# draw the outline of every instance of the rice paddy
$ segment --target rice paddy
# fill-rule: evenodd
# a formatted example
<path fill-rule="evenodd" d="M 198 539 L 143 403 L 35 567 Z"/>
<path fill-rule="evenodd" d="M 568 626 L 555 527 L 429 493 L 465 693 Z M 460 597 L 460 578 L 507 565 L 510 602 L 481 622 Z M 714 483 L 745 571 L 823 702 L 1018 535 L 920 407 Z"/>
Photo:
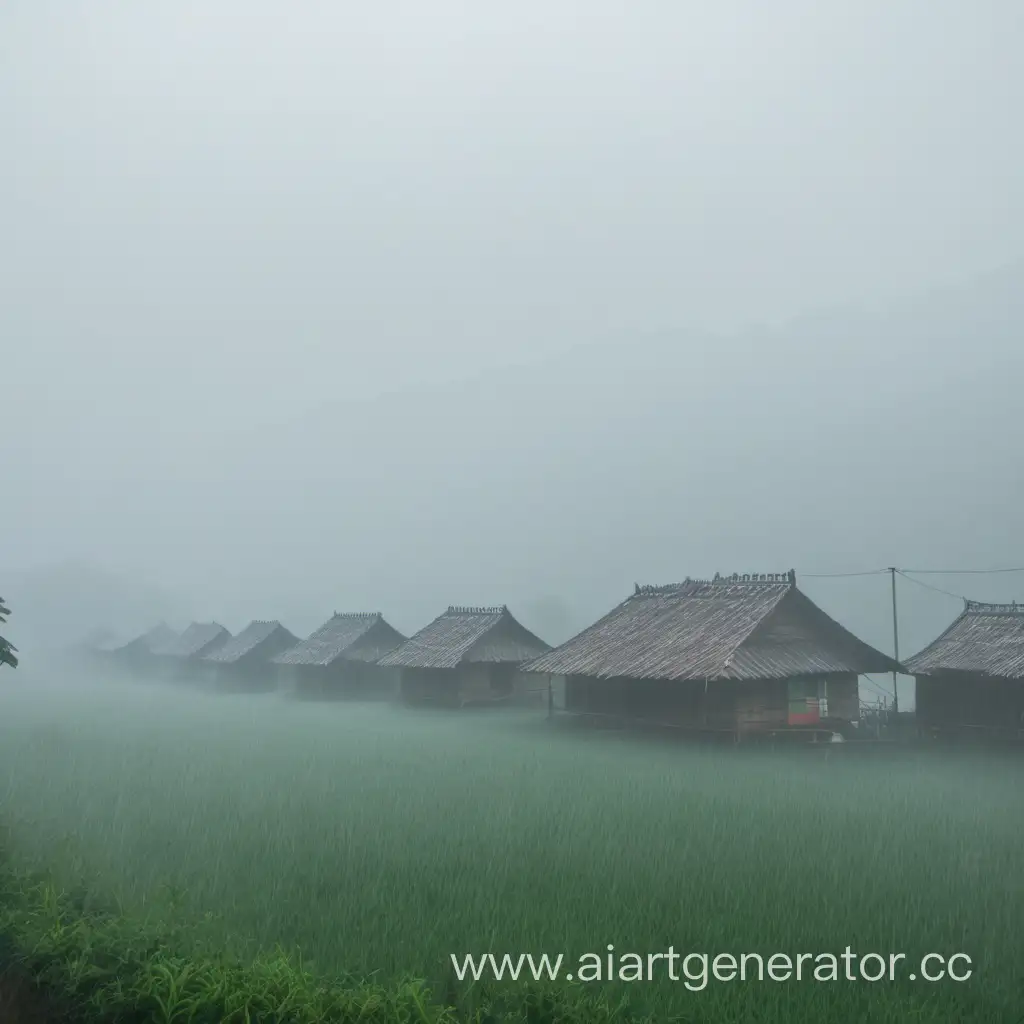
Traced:
<path fill-rule="evenodd" d="M 969 982 L 710 981 L 702 992 L 669 980 L 553 985 L 568 1002 L 599 999 L 610 1008 L 623 998 L 658 1021 L 1015 1022 L 1024 1014 L 1024 766 L 1018 760 L 914 753 L 862 756 L 670 746 L 560 728 L 535 713 L 412 713 L 385 706 L 299 703 L 276 696 L 218 697 L 147 685 L 31 685 L 27 673 L 0 693 L 0 788 L 6 847 L 16 866 L 51 871 L 58 886 L 116 910 L 122 927 L 173 934 L 182 955 L 226 954 L 247 963 L 283 948 L 317 976 L 367 979 L 386 988 L 422 977 L 436 999 L 463 1006 L 473 995 L 453 978 L 449 954 L 534 953 L 638 952 L 777 953 L 905 953 L 909 964 L 927 953 L 968 953 L 974 969 Z"/>

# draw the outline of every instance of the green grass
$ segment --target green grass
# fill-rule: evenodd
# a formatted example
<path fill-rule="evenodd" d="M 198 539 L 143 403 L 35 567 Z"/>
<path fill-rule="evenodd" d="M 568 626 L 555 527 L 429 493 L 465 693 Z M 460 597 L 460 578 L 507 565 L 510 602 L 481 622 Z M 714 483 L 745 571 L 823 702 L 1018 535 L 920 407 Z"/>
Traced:
<path fill-rule="evenodd" d="M 940 758 L 930 754 L 861 757 L 669 747 L 553 728 L 540 715 L 412 713 L 385 707 L 299 704 L 275 697 L 221 698 L 143 686 L 27 691 L 6 681 L 0 697 L 0 809 L 14 871 L 45 869 L 70 896 L 62 914 L 78 914 L 103 936 L 94 947 L 140 935 L 170 935 L 173 944 L 159 954 L 201 972 L 212 962 L 240 961 L 233 985 L 261 984 L 243 971 L 284 969 L 275 949 L 301 959 L 309 980 L 347 975 L 351 992 L 399 993 L 416 978 L 426 981 L 419 999 L 483 1012 L 492 990 L 454 985 L 447 954 L 497 952 L 631 951 L 784 952 L 905 952 L 909 961 L 928 952 L 970 954 L 976 972 L 968 983 L 714 982 L 697 994 L 677 982 L 564 986 L 555 991 L 564 1008 L 541 1015 L 522 1007 L 507 1019 L 563 1019 L 574 1002 L 583 1021 L 624 998 L 662 1020 L 834 1022 L 1014 1022 L 1024 1014 L 1024 765 L 1012 759 Z M 21 885 L 20 943 L 42 932 L 37 888 Z M 528 999 L 523 985 L 495 990 L 504 1001 Z"/>

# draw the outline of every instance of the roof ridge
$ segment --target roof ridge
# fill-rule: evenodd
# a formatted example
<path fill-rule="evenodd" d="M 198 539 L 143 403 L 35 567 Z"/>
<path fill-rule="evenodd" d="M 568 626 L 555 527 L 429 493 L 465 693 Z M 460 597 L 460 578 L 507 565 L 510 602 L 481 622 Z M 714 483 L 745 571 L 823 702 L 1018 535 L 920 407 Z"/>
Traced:
<path fill-rule="evenodd" d="M 364 619 L 368 620 L 370 619 L 383 618 L 382 612 L 338 612 L 336 609 L 333 613 L 332 618 Z"/>
<path fill-rule="evenodd" d="M 991 603 L 965 599 L 965 605 L 964 614 L 1013 615 L 1024 616 L 1024 604 L 1019 604 L 1015 601 L 1008 603 Z"/>
<path fill-rule="evenodd" d="M 717 572 L 711 582 L 724 584 L 737 583 L 770 583 L 777 584 L 784 583 L 795 586 L 796 574 L 794 568 L 782 573 L 748 573 L 744 574 L 734 573 L 730 576 L 723 576 Z"/>
<path fill-rule="evenodd" d="M 695 585 L 717 586 L 742 585 L 767 585 L 778 586 L 782 584 L 795 587 L 795 570 L 784 573 L 742 574 L 734 573 L 730 576 L 723 576 L 717 572 L 712 579 L 688 577 L 681 582 L 669 584 L 657 585 L 634 583 L 634 596 L 643 595 L 669 594 L 687 587 Z"/>
<path fill-rule="evenodd" d="M 504 613 L 508 611 L 507 605 L 503 605 L 497 606 L 469 606 L 449 605 L 445 614 L 478 615 L 492 615 Z"/>

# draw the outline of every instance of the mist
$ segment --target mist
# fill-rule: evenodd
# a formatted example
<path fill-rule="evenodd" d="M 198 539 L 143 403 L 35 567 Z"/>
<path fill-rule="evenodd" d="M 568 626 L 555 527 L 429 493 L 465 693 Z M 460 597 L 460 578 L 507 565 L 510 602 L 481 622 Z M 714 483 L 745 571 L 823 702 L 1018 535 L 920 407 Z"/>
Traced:
<path fill-rule="evenodd" d="M 583 627 L 641 583 L 733 571 L 841 572 L 882 567 L 991 568 L 1022 562 L 1014 519 L 1022 488 L 1015 448 L 1024 268 L 1018 5 L 931 3 L 644 5 L 521 4 L 500 12 L 460 3 L 350 11 L 318 2 L 289 11 L 270 3 L 109 4 L 67 9 L 44 3 L 7 5 L 0 17 L 0 120 L 10 157 L 0 167 L 0 302 L 5 428 L 0 444 L 0 569 L 14 640 L 71 639 L 97 624 L 137 632 L 159 619 L 217 618 L 236 631 L 253 617 L 278 618 L 303 636 L 337 608 L 380 610 L 410 633 L 451 602 L 506 602 L 553 643 Z M 869 642 L 891 649 L 886 578 L 807 579 L 801 585 Z M 957 599 L 900 582 L 905 651 L 922 646 L 958 611 Z M 993 599 L 1021 596 L 1016 576 L 928 578 L 953 594 Z"/>
<path fill-rule="evenodd" d="M 1024 12 L 1018 0 L 730 0 L 712 3 L 388 3 L 9 0 L 0 6 L 0 866 L 0 1017 L 7 1022 L 94 1019 L 454 1021 L 863 1020 L 982 1024 L 1019 1018 L 1022 956 L 1021 606 L 966 610 L 954 638 L 932 643 L 970 600 L 1024 600 L 1020 426 L 1024 339 Z M 700 957 L 797 956 L 796 981 L 706 978 L 700 990 L 649 966 L 676 948 Z M 565 957 L 561 975 L 460 974 L 459 957 Z M 800 978 L 800 965 L 857 948 L 860 976 Z M 611 971 L 611 952 L 647 959 L 647 985 Z M 789 575 L 659 589 L 634 585 L 792 571 Z M 583 979 L 587 960 L 609 962 L 607 978 Z"/>

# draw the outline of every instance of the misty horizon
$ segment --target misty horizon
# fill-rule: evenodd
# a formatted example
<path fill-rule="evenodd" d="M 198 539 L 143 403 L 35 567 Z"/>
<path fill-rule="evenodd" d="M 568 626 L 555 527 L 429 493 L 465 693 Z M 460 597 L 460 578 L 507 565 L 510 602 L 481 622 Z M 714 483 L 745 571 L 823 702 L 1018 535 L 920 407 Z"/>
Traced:
<path fill-rule="evenodd" d="M 242 625 L 266 616 L 308 633 L 334 609 L 380 610 L 408 633 L 452 603 L 506 603 L 540 630 L 577 632 L 642 584 L 741 571 L 845 572 L 885 567 L 984 568 L 1020 565 L 1014 439 L 1024 316 L 1024 154 L 1015 139 L 1019 13 L 1015 4 L 774 4 L 657 10 L 547 3 L 493 13 L 451 0 L 431 10 L 347 12 L 318 2 L 277 22 L 273 3 L 134 7 L 121 3 L 63 13 L 60 33 L 38 5 L 10 5 L 0 17 L 0 118 L 14 158 L 0 167 L 5 416 L 0 574 L 22 639 L 72 615 L 36 599 L 34 582 L 70 563 L 130 580 L 135 612 Z M 891 650 L 891 613 L 884 580 L 802 580 L 810 596 L 870 643 Z M 901 647 L 920 649 L 959 611 L 954 598 L 901 581 Z M 933 578 L 938 588 L 980 600 L 1020 598 L 1019 575 Z M 81 629 L 148 625 L 92 602 Z"/>

